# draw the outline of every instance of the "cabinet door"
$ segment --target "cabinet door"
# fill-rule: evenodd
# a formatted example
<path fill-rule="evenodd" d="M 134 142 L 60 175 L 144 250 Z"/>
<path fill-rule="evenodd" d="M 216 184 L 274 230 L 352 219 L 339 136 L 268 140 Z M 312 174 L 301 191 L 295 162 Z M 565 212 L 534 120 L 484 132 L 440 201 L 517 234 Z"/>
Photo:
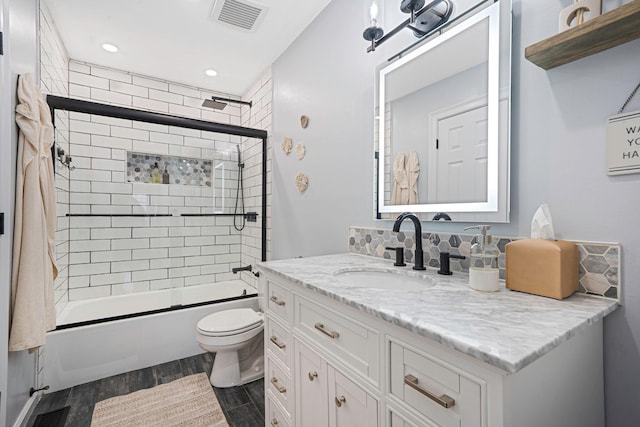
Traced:
<path fill-rule="evenodd" d="M 329 406 L 329 411 L 330 427 L 350 427 L 354 426 L 371 427 L 376 427 L 379 425 L 378 420 L 378 402 L 365 391 L 332 367 L 328 366 Z"/>
<path fill-rule="evenodd" d="M 295 365 L 296 389 L 298 393 L 296 401 L 296 425 L 302 427 L 328 427 L 327 400 L 327 364 L 315 353 L 297 340 L 295 341 L 296 363 Z"/>

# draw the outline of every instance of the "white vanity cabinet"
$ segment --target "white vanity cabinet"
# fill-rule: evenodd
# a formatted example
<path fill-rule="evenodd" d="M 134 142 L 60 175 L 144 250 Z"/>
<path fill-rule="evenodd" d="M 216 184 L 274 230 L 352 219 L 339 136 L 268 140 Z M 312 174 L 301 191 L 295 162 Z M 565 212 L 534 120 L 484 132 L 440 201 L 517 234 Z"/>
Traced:
<path fill-rule="evenodd" d="M 306 427 L 375 427 L 379 426 L 408 427 L 436 426 L 477 427 L 600 427 L 604 425 L 604 408 L 602 360 L 602 321 L 581 328 L 573 337 L 542 356 L 533 356 L 532 362 L 516 372 L 508 372 L 463 352 L 457 351 L 339 301 L 265 269 L 261 277 L 266 299 L 265 368 L 266 408 L 266 425 Z"/>
<path fill-rule="evenodd" d="M 296 426 L 325 427 L 350 427 L 354 426 L 373 427 L 379 426 L 378 401 L 361 387 L 328 363 L 320 356 L 296 338 L 296 365 L 295 378 L 297 391 L 296 416 Z"/>

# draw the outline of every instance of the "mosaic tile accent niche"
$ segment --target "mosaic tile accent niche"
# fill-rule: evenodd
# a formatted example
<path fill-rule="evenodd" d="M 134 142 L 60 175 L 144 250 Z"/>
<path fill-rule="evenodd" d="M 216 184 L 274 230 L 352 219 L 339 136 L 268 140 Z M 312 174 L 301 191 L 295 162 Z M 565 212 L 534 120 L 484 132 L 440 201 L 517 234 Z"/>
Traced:
<path fill-rule="evenodd" d="M 575 242 L 578 246 L 579 252 L 579 292 L 604 298 L 620 301 L 620 245 L 603 243 Z M 349 252 L 392 260 L 393 254 L 384 248 L 404 246 L 404 253 L 407 263 L 414 263 L 415 239 L 415 233 L 411 231 L 402 231 L 395 233 L 388 229 L 380 229 L 349 227 Z M 450 259 L 451 270 L 468 274 L 470 249 L 476 241 L 476 234 L 430 233 L 425 231 L 422 236 L 424 256 L 424 265 L 435 268 L 439 268 L 439 253 L 444 251 L 452 254 L 467 256 L 465 260 Z M 500 277 L 503 281 L 506 275 L 505 264 L 505 244 L 521 238 L 501 237 L 494 236 L 500 252 L 499 261 L 499 271 Z"/>
<path fill-rule="evenodd" d="M 212 187 L 212 161 L 208 160 L 178 157 L 144 153 L 131 152 L 127 152 L 127 182 L 152 183 L 151 175 L 153 167 L 157 163 L 161 175 L 166 171 L 169 173 L 169 184 Z"/>

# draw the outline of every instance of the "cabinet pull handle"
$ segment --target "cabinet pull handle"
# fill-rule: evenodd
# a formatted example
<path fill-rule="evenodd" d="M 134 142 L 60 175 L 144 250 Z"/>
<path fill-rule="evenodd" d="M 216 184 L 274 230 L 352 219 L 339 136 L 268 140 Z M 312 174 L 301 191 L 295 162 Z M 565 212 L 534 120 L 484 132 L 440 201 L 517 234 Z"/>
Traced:
<path fill-rule="evenodd" d="M 422 387 L 418 385 L 418 379 L 414 376 L 409 374 L 404 377 L 404 383 L 425 396 L 437 403 L 445 408 L 452 408 L 455 404 L 455 400 L 449 396 L 445 394 L 438 396 L 430 392 Z"/>
<path fill-rule="evenodd" d="M 339 397 L 335 397 L 335 403 L 337 407 L 342 407 L 343 404 L 346 403 L 346 399 L 345 396 L 341 396 Z"/>
<path fill-rule="evenodd" d="M 285 301 L 279 299 L 274 295 L 270 297 L 270 300 L 276 304 L 276 305 L 283 306 L 285 305 Z"/>
<path fill-rule="evenodd" d="M 278 338 L 275 335 L 270 337 L 270 341 L 275 344 L 278 348 L 283 349 L 286 347 L 286 344 L 279 342 Z"/>
<path fill-rule="evenodd" d="M 315 372 L 310 372 L 308 373 L 308 377 L 310 381 L 314 381 L 314 379 L 318 377 L 318 373 L 314 371 Z"/>
<path fill-rule="evenodd" d="M 274 417 L 271 421 L 271 425 L 274 427 L 275 427 L 279 424 L 277 419 L 275 418 Z"/>
<path fill-rule="evenodd" d="M 333 339 L 337 339 L 338 338 L 340 334 L 336 331 L 327 331 L 322 323 L 316 323 L 314 326 L 315 328 L 324 334 Z"/>
<path fill-rule="evenodd" d="M 277 390 L 278 392 L 282 394 L 286 392 L 286 387 L 278 385 L 278 379 L 275 377 L 274 377 L 270 380 L 271 382 Z"/>

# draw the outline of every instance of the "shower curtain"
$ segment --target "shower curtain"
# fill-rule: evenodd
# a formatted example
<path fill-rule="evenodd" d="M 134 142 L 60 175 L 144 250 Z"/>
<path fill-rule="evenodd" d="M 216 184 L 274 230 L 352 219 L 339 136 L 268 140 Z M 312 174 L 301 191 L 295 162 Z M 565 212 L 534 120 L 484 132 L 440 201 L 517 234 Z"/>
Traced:
<path fill-rule="evenodd" d="M 16 121 L 20 130 L 18 145 L 18 154 L 12 278 L 12 318 L 9 345 L 10 352 L 36 348 L 44 344 L 47 331 L 55 329 L 55 313 L 53 292 L 57 269 L 55 263 L 55 245 L 54 236 L 56 223 L 54 178 L 51 151 L 54 140 L 53 129 L 49 107 L 29 74 L 19 76 L 18 85 L 18 105 L 16 109 Z"/>

